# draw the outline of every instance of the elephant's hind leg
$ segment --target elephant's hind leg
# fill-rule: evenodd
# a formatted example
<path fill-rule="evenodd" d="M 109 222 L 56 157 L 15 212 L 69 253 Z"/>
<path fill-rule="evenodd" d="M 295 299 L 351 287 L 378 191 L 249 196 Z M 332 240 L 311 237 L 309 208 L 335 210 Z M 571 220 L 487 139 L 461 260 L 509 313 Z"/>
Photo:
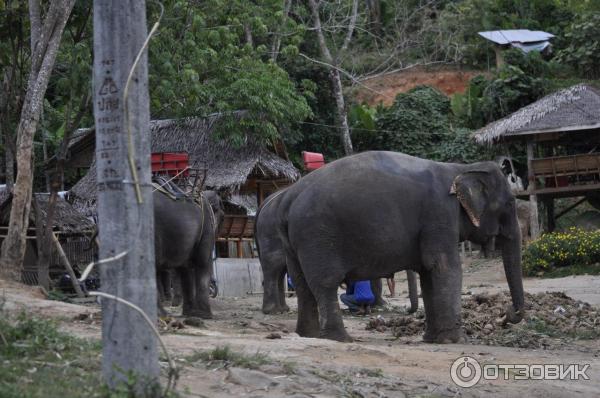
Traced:
<path fill-rule="evenodd" d="M 319 335 L 323 338 L 344 342 L 349 342 L 353 340 L 345 329 L 338 300 L 337 291 L 339 284 L 344 278 L 343 267 L 340 265 L 341 259 L 331 256 L 328 258 L 311 254 L 299 257 L 303 268 L 311 278 L 307 278 L 308 287 L 314 296 L 318 306 L 320 330 Z M 327 275 L 317 271 L 327 269 Z M 327 263 L 328 267 L 322 266 Z"/>
<path fill-rule="evenodd" d="M 352 337 L 346 332 L 341 315 L 337 294 L 337 288 L 328 288 L 319 286 L 314 288 L 315 294 L 317 299 L 320 317 L 320 337 L 343 342 L 349 342 L 353 341 Z"/>
<path fill-rule="evenodd" d="M 209 296 L 210 286 L 211 268 L 210 260 L 204 267 L 195 269 L 196 286 L 197 286 L 195 307 L 197 316 L 206 319 L 212 318 L 212 312 L 210 307 Z"/>
<path fill-rule="evenodd" d="M 298 263 L 295 257 L 288 255 L 287 258 L 288 269 L 296 290 L 298 305 L 298 313 L 296 331 L 301 337 L 319 337 L 319 318 L 317 302 L 307 283 Z"/>
<path fill-rule="evenodd" d="M 264 277 L 263 282 L 263 299 L 262 312 L 265 314 L 276 314 L 279 310 L 279 286 L 277 278 L 278 278 L 280 273 L 279 270 L 274 270 L 272 264 L 269 264 L 267 259 L 264 259 L 262 264 Z"/>

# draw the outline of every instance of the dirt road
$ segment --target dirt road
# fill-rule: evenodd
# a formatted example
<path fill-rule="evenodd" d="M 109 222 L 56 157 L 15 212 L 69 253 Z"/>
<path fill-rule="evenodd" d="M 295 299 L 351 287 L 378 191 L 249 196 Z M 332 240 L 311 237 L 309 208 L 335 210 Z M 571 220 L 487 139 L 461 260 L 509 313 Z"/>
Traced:
<path fill-rule="evenodd" d="M 388 331 L 365 330 L 369 317 L 345 316 L 345 324 L 356 342 L 347 344 L 318 339 L 302 338 L 295 334 L 295 301 L 288 299 L 292 312 L 282 315 L 265 315 L 260 312 L 261 296 L 240 299 L 220 299 L 213 302 L 215 319 L 205 321 L 202 327 L 187 327 L 163 333 L 163 337 L 181 370 L 177 389 L 185 396 L 225 397 L 230 396 L 257 397 L 267 396 L 322 397 L 329 396 L 368 397 L 441 396 L 486 397 L 490 396 L 513 397 L 563 397 L 568 396 L 597 397 L 600 392 L 600 340 L 582 340 L 545 349 L 529 349 L 473 344 L 440 345 L 423 343 L 420 336 L 408 336 L 397 339 Z M 453 361 L 462 356 L 471 356 L 483 364 L 590 364 L 588 381 L 513 380 L 481 381 L 472 388 L 459 388 L 450 379 L 450 368 Z M 6 301 L 5 307 L 11 311 L 25 310 L 59 319 L 63 328 L 70 333 L 89 338 L 100 338 L 99 321 L 73 321 L 76 314 L 97 312 L 99 308 L 44 300 L 35 289 L 24 289 L 0 284 L 0 294 Z M 578 276 L 559 279 L 527 279 L 524 284 L 527 292 L 564 291 L 575 299 L 600 305 L 600 277 Z M 475 260 L 465 269 L 463 287 L 465 294 L 507 290 L 500 260 Z M 400 297 L 391 298 L 386 309 L 372 315 L 390 318 L 403 311 L 408 304 L 403 272 L 397 275 L 397 287 Z M 228 360 L 211 359 L 206 353 L 223 346 L 230 347 Z"/>

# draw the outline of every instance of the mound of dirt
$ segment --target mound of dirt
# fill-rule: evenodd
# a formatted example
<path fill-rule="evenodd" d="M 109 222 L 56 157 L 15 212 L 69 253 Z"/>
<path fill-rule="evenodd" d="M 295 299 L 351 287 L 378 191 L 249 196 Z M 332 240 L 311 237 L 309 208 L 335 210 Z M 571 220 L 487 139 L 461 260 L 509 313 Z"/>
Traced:
<path fill-rule="evenodd" d="M 512 303 L 510 295 L 506 292 L 492 295 L 482 294 L 463 297 L 462 306 L 463 327 L 467 336 L 473 343 L 525 348 L 543 348 L 565 344 L 573 340 L 593 339 L 600 338 L 600 309 L 587 303 L 575 300 L 560 292 L 550 292 L 534 294 L 526 294 L 526 318 L 518 324 L 513 325 L 503 322 L 506 307 Z M 380 316 L 369 320 L 366 329 L 382 332 L 390 329 L 394 335 L 399 338 L 423 333 L 425 326 L 424 313 L 420 311 L 411 316 L 401 316 L 386 320 Z"/>

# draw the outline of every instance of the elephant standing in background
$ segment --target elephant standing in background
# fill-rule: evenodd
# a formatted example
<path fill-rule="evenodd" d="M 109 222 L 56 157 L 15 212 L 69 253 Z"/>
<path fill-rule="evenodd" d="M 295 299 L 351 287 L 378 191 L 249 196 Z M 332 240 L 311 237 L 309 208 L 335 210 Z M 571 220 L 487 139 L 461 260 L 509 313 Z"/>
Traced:
<path fill-rule="evenodd" d="M 285 289 L 287 268 L 283 246 L 277 232 L 277 208 L 280 196 L 284 190 L 275 193 L 267 198 L 256 214 L 255 237 L 258 250 L 263 277 L 263 299 L 262 312 L 266 314 L 288 313 L 289 309 L 285 301 Z M 415 312 L 418 308 L 418 296 L 416 275 L 413 271 L 407 270 L 408 287 L 411 306 L 408 313 Z M 372 280 L 372 289 L 376 299 L 375 305 L 385 305 L 382 295 L 381 279 Z"/>
<path fill-rule="evenodd" d="M 462 273 L 458 244 L 462 239 L 485 245 L 494 238 L 502 253 L 505 271 L 513 303 L 506 310 L 506 322 L 520 322 L 524 313 L 524 297 L 521 264 L 521 237 L 516 215 L 515 199 L 502 172 L 494 162 L 483 162 L 465 165 L 436 162 L 393 152 L 371 151 L 339 159 L 307 175 L 279 195 L 277 207 L 277 228 L 286 256 L 288 271 L 295 283 L 298 300 L 297 333 L 302 336 L 326 338 L 341 341 L 352 341 L 345 329 L 338 304 L 337 289 L 343 279 L 365 280 L 384 277 L 401 270 L 410 269 L 419 273 L 426 317 L 425 342 L 462 342 L 461 305 Z"/>
<path fill-rule="evenodd" d="M 183 303 L 182 315 L 187 316 L 196 316 L 204 318 L 211 318 L 212 314 L 209 303 L 209 285 L 212 274 L 212 252 L 214 247 L 218 226 L 223 216 L 223 212 L 220 200 L 217 194 L 211 191 L 203 192 L 197 203 L 190 198 L 184 197 L 175 200 L 157 190 L 154 194 L 155 241 L 155 253 L 157 277 L 159 293 L 164 293 L 170 283 L 166 277 L 172 271 L 177 274 L 173 285 L 177 294 L 177 280 L 180 281 Z"/>

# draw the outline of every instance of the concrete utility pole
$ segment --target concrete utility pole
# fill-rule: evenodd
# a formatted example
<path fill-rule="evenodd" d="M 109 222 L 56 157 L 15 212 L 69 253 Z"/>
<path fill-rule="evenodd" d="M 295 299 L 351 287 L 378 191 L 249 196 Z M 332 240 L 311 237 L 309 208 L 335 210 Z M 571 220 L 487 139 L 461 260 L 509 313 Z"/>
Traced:
<path fill-rule="evenodd" d="M 144 310 L 152 322 L 157 322 L 157 295 L 154 260 L 154 227 L 150 164 L 149 105 L 148 88 L 147 57 L 146 51 L 134 71 L 129 85 L 126 105 L 124 101 L 125 89 L 130 70 L 147 36 L 145 0 L 94 0 L 94 109 L 96 136 L 96 154 L 100 258 L 106 259 L 127 251 L 126 257 L 102 265 L 100 269 L 103 291 L 129 301 Z M 140 314 L 129 307 L 113 300 L 102 298 L 103 372 L 106 382 L 112 387 L 127 378 L 127 372 L 135 373 L 139 395 L 148 393 L 148 388 L 157 387 L 159 372 L 157 341 L 151 330 Z M 138 178 L 136 182 L 128 160 L 132 149 L 134 154 L 133 162 Z M 129 148 L 130 136 L 133 148 Z"/>

